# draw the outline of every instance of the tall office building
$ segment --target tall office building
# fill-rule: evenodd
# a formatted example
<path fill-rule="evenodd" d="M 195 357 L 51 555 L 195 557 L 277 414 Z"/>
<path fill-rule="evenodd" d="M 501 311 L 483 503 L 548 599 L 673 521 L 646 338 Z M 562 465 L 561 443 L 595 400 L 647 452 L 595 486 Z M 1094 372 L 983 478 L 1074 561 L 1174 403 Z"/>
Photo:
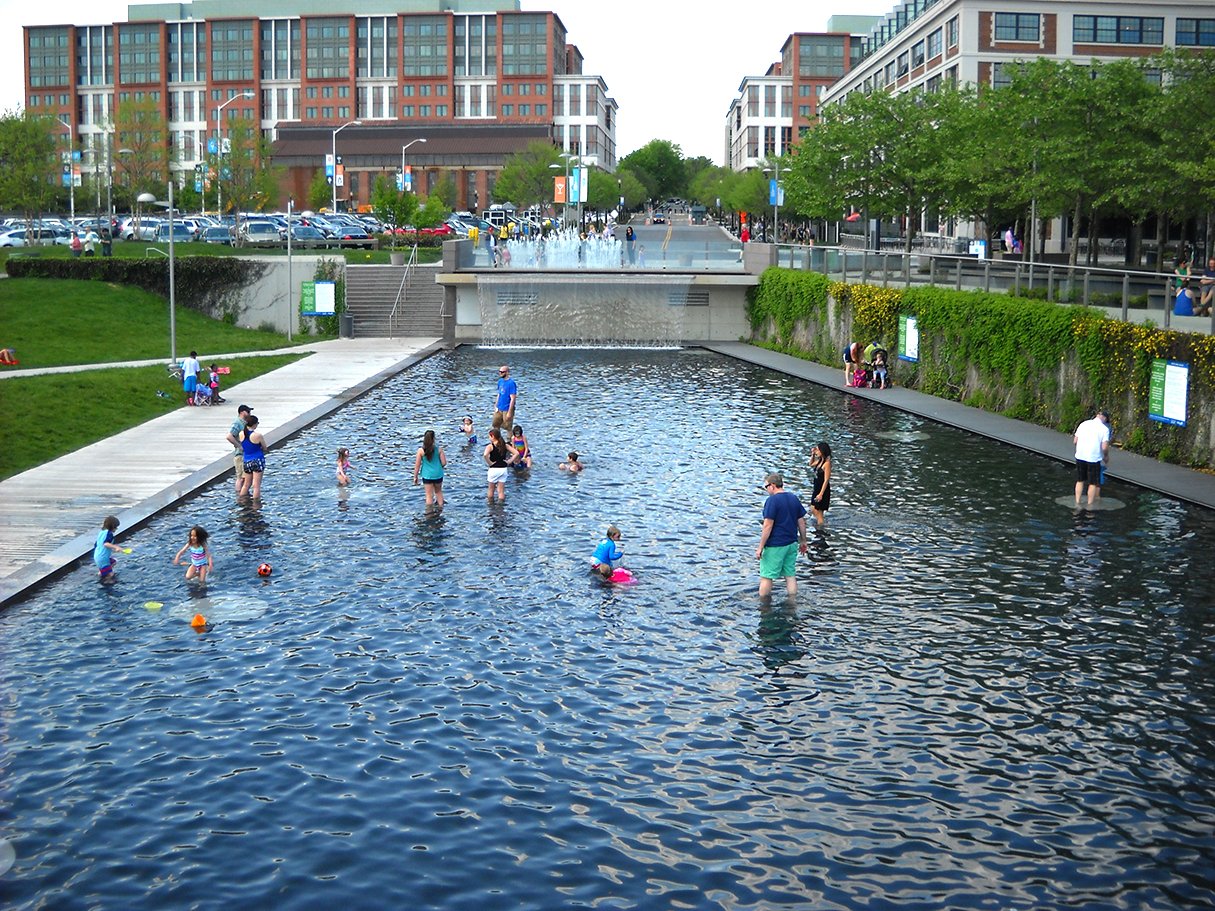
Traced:
<path fill-rule="evenodd" d="M 822 104 L 832 104 L 857 91 L 935 91 L 946 84 L 968 84 L 998 88 L 1009 83 L 1008 64 L 1041 57 L 1072 61 L 1079 64 L 1149 56 L 1169 48 L 1215 48 L 1215 9 L 1208 0 L 994 0 L 905 0 L 874 25 L 861 44 L 860 60 L 822 95 Z M 933 212 L 924 212 L 919 230 L 927 236 L 973 234 L 975 225 L 955 220 L 938 221 Z M 1068 230 L 1059 218 L 1045 226 L 1045 251 L 1058 253 Z"/>
<path fill-rule="evenodd" d="M 126 22 L 91 26 L 57 25 L 24 28 L 27 107 L 59 115 L 84 158 L 85 170 L 100 173 L 116 156 L 111 136 L 116 108 L 126 100 L 152 102 L 166 121 L 173 173 L 186 180 L 211 149 L 222 148 L 227 123 L 237 118 L 253 123 L 275 144 L 275 163 L 287 168 L 284 195 L 300 199 L 337 142 L 342 174 L 340 197 L 355 205 L 368 202 L 375 177 L 409 167 L 415 188 L 425 195 L 445 174 L 454 177 L 458 208 L 488 205 L 504 159 L 539 138 L 606 170 L 615 170 L 617 105 L 601 76 L 583 74 L 583 56 L 569 43 L 561 20 L 553 12 L 522 12 L 518 0 L 194 0 L 190 2 L 132 5 Z"/>
<path fill-rule="evenodd" d="M 737 171 L 749 169 L 772 157 L 786 154 L 792 146 L 813 124 L 824 92 L 853 67 L 861 55 L 862 35 L 879 20 L 876 16 L 837 16 L 829 19 L 827 33 L 793 33 L 783 44 L 779 61 L 772 64 L 764 75 L 744 77 L 739 87 L 739 95 L 731 103 L 727 113 L 725 135 L 725 165 Z"/>

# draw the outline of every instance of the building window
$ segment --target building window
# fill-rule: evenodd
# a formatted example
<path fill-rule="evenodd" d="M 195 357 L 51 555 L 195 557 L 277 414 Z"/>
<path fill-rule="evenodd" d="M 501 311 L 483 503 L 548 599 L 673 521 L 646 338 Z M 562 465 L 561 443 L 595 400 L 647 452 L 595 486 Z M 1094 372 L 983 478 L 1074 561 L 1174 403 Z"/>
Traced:
<path fill-rule="evenodd" d="M 904 52 L 897 57 L 897 76 L 905 76 L 909 71 L 909 61 L 910 57 L 909 52 Z"/>
<path fill-rule="evenodd" d="M 993 88 L 1005 88 L 1011 85 L 1011 76 L 1007 71 L 1004 63 L 1000 62 L 992 63 L 991 78 L 991 84 Z"/>
<path fill-rule="evenodd" d="M 435 105 L 435 115 L 438 117 L 447 117 L 448 113 L 448 109 L 447 105 Z"/>
<path fill-rule="evenodd" d="M 520 116 L 530 116 L 530 105 L 526 104 L 521 104 L 518 108 Z"/>
<path fill-rule="evenodd" d="M 911 52 L 912 58 L 912 66 L 917 67 L 924 65 L 925 61 L 925 42 L 921 41 L 916 43 L 913 47 Z"/>
<path fill-rule="evenodd" d="M 543 14 L 510 14 L 502 17 L 502 75 L 545 75 L 549 70 L 547 16 Z"/>
<path fill-rule="evenodd" d="M 954 48 L 958 46 L 958 30 L 959 22 L 958 17 L 954 17 L 947 22 L 946 27 L 946 46 L 949 48 Z"/>
<path fill-rule="evenodd" d="M 939 56 L 942 52 L 943 31 L 938 29 L 929 34 L 927 41 L 927 55 L 929 59 Z"/>
<path fill-rule="evenodd" d="M 501 113 L 503 117 L 509 117 L 513 116 L 514 110 L 513 105 L 509 104 L 503 104 L 501 107 Z"/>
<path fill-rule="evenodd" d="M 411 118 L 414 116 L 415 110 L 413 105 L 402 105 L 400 110 L 402 118 Z"/>
<path fill-rule="evenodd" d="M 447 18 L 442 16 L 410 16 L 402 24 L 403 45 L 402 50 L 404 61 L 402 71 L 404 76 L 446 76 L 448 47 Z"/>
<path fill-rule="evenodd" d="M 1016 13 L 995 13 L 995 21 L 994 36 L 996 41 L 1039 42 L 1040 36 L 1040 16 L 1036 14 Z"/>
<path fill-rule="evenodd" d="M 347 18 L 308 18 L 306 26 L 306 75 L 308 79 L 338 79 L 350 78 L 350 27 Z"/>
<path fill-rule="evenodd" d="M 1181 46 L 1215 47 L 1215 19 L 1178 18 L 1176 22 L 1176 45 Z"/>
<path fill-rule="evenodd" d="M 547 116 L 548 109 L 546 104 L 535 104 L 535 114 L 538 116 Z"/>
<path fill-rule="evenodd" d="M 250 82 L 254 79 L 253 20 L 231 20 L 213 23 L 211 27 L 211 76 L 214 81 L 241 82 Z"/>
<path fill-rule="evenodd" d="M 1075 43 L 1096 43 L 1158 45 L 1163 44 L 1163 18 L 1124 16 L 1104 16 L 1076 15 L 1073 20 L 1073 38 Z"/>

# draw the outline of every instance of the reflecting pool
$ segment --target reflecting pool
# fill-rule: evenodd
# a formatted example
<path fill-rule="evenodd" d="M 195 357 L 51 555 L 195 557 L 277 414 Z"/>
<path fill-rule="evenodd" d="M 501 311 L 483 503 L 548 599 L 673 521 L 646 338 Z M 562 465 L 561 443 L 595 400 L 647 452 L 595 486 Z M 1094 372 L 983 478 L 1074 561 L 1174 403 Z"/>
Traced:
<path fill-rule="evenodd" d="M 0 892 L 7 907 L 183 908 L 539 908 L 1195 908 L 1215 901 L 1215 696 L 1211 513 L 1115 483 L 1109 489 L 1127 508 L 1089 514 L 1054 503 L 1072 484 L 1070 468 L 704 351 L 461 350 L 433 357 L 270 453 L 261 508 L 237 504 L 225 479 L 133 534 L 115 586 L 101 588 L 88 564 L 0 615 L 0 687 L 4 708 L 0 834 L 16 852 Z M 797 601 L 758 602 L 755 551 L 766 471 L 784 469 L 791 490 L 806 492 L 808 447 L 825 438 L 835 451 L 834 497 L 826 531 L 813 535 Z M 466 411 L 485 428 L 500 362 L 510 363 L 536 468 L 508 480 L 506 507 L 486 506 L 484 465 L 455 429 Z M 411 470 L 422 432 L 436 428 L 449 460 L 444 513 L 427 516 Z M 589 556 L 609 522 L 620 526 L 635 586 L 609 586 L 587 573 Z M 210 530 L 216 570 L 206 589 L 190 588 L 171 560 L 195 522 Z M 336 447 L 351 447 L 356 480 L 347 491 L 333 486 Z M 574 448 L 588 468 L 572 478 L 554 467 Z M 211 626 L 200 634 L 188 624 L 201 611 Z"/>

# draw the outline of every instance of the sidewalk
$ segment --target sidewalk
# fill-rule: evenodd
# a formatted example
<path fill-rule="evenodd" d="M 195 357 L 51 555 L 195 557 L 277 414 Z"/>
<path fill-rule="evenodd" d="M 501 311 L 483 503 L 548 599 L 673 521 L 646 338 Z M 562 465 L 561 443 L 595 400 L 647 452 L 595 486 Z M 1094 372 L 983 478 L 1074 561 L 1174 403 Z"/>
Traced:
<path fill-rule="evenodd" d="M 1073 465 L 1075 451 L 1071 435 L 1059 432 L 897 386 L 884 390 L 843 387 L 841 370 L 743 343 L 705 344 L 707 349 L 809 381 L 860 398 L 871 400 L 969 432 L 1018 447 Z M 1215 476 L 1114 448 L 1111 454 L 1107 477 L 1159 492 L 1180 500 L 1215 509 Z M 1070 487 L 1059 493 L 1070 493 Z"/>
<path fill-rule="evenodd" d="M 91 552 L 101 520 L 108 514 L 119 516 L 122 532 L 129 532 L 158 512 L 232 469 L 231 447 L 224 441 L 239 403 L 251 404 L 262 422 L 259 428 L 271 446 L 279 443 L 411 365 L 442 349 L 436 338 L 340 339 L 257 353 L 272 354 L 306 351 L 314 353 L 291 365 L 223 390 L 228 403 L 212 408 L 183 408 L 0 482 L 0 605 Z M 9 372 L 4 377 L 97 368 L 94 364 L 86 368 L 55 368 Z M 165 363 L 160 359 L 107 366 L 133 366 Z M 252 356 L 253 351 L 228 356 Z"/>

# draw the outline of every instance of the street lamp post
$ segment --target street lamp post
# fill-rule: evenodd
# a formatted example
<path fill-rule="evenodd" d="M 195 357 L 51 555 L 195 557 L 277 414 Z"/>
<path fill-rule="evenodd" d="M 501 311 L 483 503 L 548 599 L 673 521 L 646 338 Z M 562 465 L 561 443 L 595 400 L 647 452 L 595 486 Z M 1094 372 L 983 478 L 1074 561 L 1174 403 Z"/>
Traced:
<path fill-rule="evenodd" d="M 774 215 L 772 237 L 772 244 L 779 244 L 779 224 L 778 217 L 780 200 L 783 190 L 780 175 L 792 171 L 787 167 L 782 168 L 775 166 L 763 169 L 764 174 L 772 174 L 770 188 L 770 196 L 774 209 Z"/>
<path fill-rule="evenodd" d="M 332 213 L 337 214 L 337 195 L 338 173 L 338 166 L 336 150 L 336 141 L 338 133 L 350 126 L 363 124 L 361 120 L 354 120 L 348 122 L 333 130 L 332 135 L 332 152 L 333 168 L 332 191 Z"/>
<path fill-rule="evenodd" d="M 101 202 L 100 164 L 96 159 L 99 150 L 94 146 L 82 149 L 82 156 L 89 155 L 93 155 L 93 176 L 92 178 L 95 190 L 95 217 L 100 222 Z"/>
<path fill-rule="evenodd" d="M 410 141 L 402 146 L 401 157 L 401 189 L 403 193 L 406 189 L 405 180 L 405 153 L 408 148 L 417 143 L 424 143 L 428 141 L 424 136 Z M 335 166 L 335 177 L 336 175 L 336 152 L 335 154 L 334 164 Z"/>
<path fill-rule="evenodd" d="M 174 234 L 174 183 L 171 176 L 168 182 L 168 199 L 167 204 L 156 199 L 152 193 L 143 193 L 138 196 L 137 201 L 141 203 L 152 203 L 163 206 L 167 206 L 168 211 L 169 257 L 169 321 L 170 345 L 170 364 L 177 364 L 175 344 L 176 333 L 175 320 L 175 257 Z"/>
<path fill-rule="evenodd" d="M 223 152 L 222 145 L 222 110 L 235 101 L 242 99 L 251 100 L 255 95 L 250 91 L 245 91 L 220 104 L 217 109 L 216 120 L 217 129 L 216 140 L 216 164 L 217 206 L 217 214 L 222 220 L 222 156 Z"/>
<path fill-rule="evenodd" d="M 66 121 L 59 119 L 60 125 L 66 128 L 69 134 L 68 167 L 68 181 L 70 196 L 70 218 L 74 221 L 75 216 L 74 193 L 75 178 L 74 131 L 70 117 L 72 115 L 66 115 L 70 118 Z"/>

